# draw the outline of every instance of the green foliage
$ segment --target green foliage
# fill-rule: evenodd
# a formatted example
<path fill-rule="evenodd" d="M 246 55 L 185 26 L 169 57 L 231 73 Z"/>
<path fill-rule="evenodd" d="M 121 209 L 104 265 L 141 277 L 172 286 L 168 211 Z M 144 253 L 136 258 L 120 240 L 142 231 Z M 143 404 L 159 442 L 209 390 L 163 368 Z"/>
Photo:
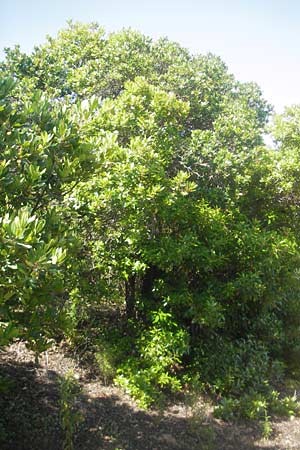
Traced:
<path fill-rule="evenodd" d="M 80 392 L 80 388 L 74 377 L 72 373 L 67 373 L 60 381 L 60 411 L 61 425 L 65 435 L 64 440 L 64 450 L 74 450 L 74 436 L 77 428 L 79 424 L 82 420 L 82 416 L 76 409 L 76 400 Z"/>
<path fill-rule="evenodd" d="M 261 423 L 263 437 L 268 438 L 272 431 L 272 428 L 270 422 L 271 415 L 282 416 L 293 418 L 300 415 L 299 402 L 296 396 L 290 396 L 280 397 L 278 392 L 270 389 L 266 389 L 265 392 L 258 392 L 254 390 L 248 393 L 244 394 L 239 398 L 230 397 L 223 397 L 214 410 L 214 416 L 227 421 L 231 421 L 237 418 L 246 418 L 252 420 L 259 420 Z"/>
<path fill-rule="evenodd" d="M 197 351 L 193 359 L 194 369 L 199 374 L 199 378 L 202 383 L 207 383 L 207 387 L 217 394 L 226 395 L 230 394 L 238 397 L 244 393 L 251 390 L 260 391 L 264 388 L 270 372 L 269 363 L 269 355 L 264 346 L 260 345 L 254 340 L 232 342 L 221 337 L 217 337 L 202 345 Z"/>
<path fill-rule="evenodd" d="M 294 395 L 289 395 L 284 397 L 280 397 L 278 392 L 272 390 L 270 401 L 270 408 L 271 412 L 277 415 L 282 416 L 291 417 L 300 416 L 300 403 L 298 399 L 295 391 Z"/>
<path fill-rule="evenodd" d="M 101 338 L 97 338 L 96 343 L 96 350 L 94 354 L 97 366 L 99 369 L 101 378 L 106 385 L 112 382 L 116 376 L 118 367 L 128 351 L 129 352 L 131 341 L 132 340 L 123 336 L 116 330 L 110 330 L 110 332 L 106 332 Z"/>
<path fill-rule="evenodd" d="M 188 380 L 196 377 L 201 385 L 222 399 L 216 413 L 228 419 L 238 414 L 263 420 L 265 435 L 269 434 L 269 417 L 272 407 L 296 412 L 293 401 L 272 398 L 272 383 L 282 382 L 287 370 L 297 372 L 300 321 L 299 176 L 299 106 L 289 108 L 283 116 L 276 117 L 272 128 L 278 147 L 272 150 L 263 145 L 263 137 L 271 109 L 255 84 L 237 82 L 219 58 L 210 54 L 193 56 L 177 44 L 162 38 L 156 42 L 131 29 L 108 35 L 96 24 L 69 23 L 68 27 L 26 56 L 18 48 L 6 50 L 6 57 L 0 66 L 0 264 L 0 346 L 7 345 L 16 338 L 22 338 L 37 352 L 45 350 L 53 338 L 67 336 L 72 343 L 89 342 L 105 382 L 114 378 L 145 407 L 158 400 L 163 392 L 181 390 L 181 376 Z M 121 318 L 119 331 L 92 315 L 108 304 Z"/>
<path fill-rule="evenodd" d="M 87 169 L 96 160 L 88 134 L 88 114 L 82 105 L 55 104 L 38 92 L 33 92 L 28 99 L 18 98 L 14 82 L 10 79 L 3 79 L 0 84 L 1 119 L 0 128 L 1 145 L 0 172 L 1 181 L 0 196 L 0 255 L 1 265 L 0 344 L 5 345 L 18 336 L 25 339 L 32 349 L 39 352 L 47 348 L 51 338 L 55 337 L 59 331 L 65 327 L 64 312 L 64 275 L 62 269 L 66 261 L 67 248 L 72 248 L 72 237 L 66 225 L 62 221 L 62 207 L 60 199 L 64 197 L 64 190 L 69 190 L 72 183 L 76 182 L 78 169 L 84 177 Z"/>
<path fill-rule="evenodd" d="M 176 374 L 178 366 L 181 362 L 183 356 L 189 351 L 188 340 L 188 335 L 183 329 L 179 329 L 176 323 L 172 321 L 171 315 L 160 310 L 152 314 L 152 326 L 148 329 L 142 332 L 136 344 L 136 351 L 139 355 L 129 358 L 118 370 L 118 374 L 115 381 L 120 385 L 131 395 L 136 398 L 140 406 L 145 408 L 161 398 L 161 390 L 167 390 L 174 392 L 181 390 L 181 384 Z"/>

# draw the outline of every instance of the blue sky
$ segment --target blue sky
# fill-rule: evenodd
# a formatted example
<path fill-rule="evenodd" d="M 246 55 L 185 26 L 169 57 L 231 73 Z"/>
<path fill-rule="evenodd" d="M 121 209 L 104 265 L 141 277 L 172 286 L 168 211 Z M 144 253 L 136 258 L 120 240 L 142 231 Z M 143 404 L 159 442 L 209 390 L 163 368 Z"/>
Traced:
<path fill-rule="evenodd" d="M 195 53 L 211 52 L 222 57 L 233 74 L 241 81 L 256 81 L 262 89 L 266 98 L 274 105 L 277 112 L 282 112 L 284 107 L 296 103 L 300 103 L 300 0 L 154 0 L 150 1 L 122 0 L 2 0 L 0 18 L 0 49 L 19 43 L 24 51 L 30 51 L 34 45 L 44 42 L 46 34 L 55 35 L 59 29 L 65 26 L 68 19 L 78 20 L 84 22 L 96 21 L 108 31 L 115 31 L 125 27 L 132 27 L 154 38 L 165 36 L 177 41 Z"/>

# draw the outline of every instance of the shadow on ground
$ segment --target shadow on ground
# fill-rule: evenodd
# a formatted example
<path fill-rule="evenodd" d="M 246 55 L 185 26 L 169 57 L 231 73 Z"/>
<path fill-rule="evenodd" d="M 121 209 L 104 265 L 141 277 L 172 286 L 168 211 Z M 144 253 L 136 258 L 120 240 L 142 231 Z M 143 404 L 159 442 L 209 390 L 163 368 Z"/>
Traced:
<path fill-rule="evenodd" d="M 261 447 L 256 443 L 259 438 L 259 430 L 253 426 L 245 425 L 233 426 L 215 421 L 209 423 L 191 427 L 191 420 L 186 417 L 178 417 L 174 414 L 163 415 L 158 413 L 141 411 L 133 407 L 118 395 L 100 393 L 92 396 L 83 393 L 78 400 L 77 407 L 83 416 L 83 420 L 76 434 L 74 442 L 74 450 L 212 450 L 257 450 L 261 448 L 268 450 L 281 450 L 276 446 L 265 446 Z M 53 370 L 47 373 L 42 369 L 37 369 L 33 363 L 4 362 L 0 366 L 0 376 L 10 380 L 10 384 L 5 391 L 0 392 L 0 450 L 64 450 L 63 441 L 63 433 L 60 426 L 59 385 L 60 376 Z"/>

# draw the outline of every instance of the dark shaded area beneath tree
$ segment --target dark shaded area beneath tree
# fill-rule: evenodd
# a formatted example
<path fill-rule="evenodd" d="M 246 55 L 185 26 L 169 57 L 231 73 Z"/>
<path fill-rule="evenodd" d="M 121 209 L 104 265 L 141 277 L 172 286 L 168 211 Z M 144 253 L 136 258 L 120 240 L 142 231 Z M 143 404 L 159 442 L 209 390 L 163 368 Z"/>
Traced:
<path fill-rule="evenodd" d="M 76 403 L 76 407 L 84 417 L 76 433 L 74 443 L 74 450 L 156 450 L 221 450 L 236 449 L 252 450 L 263 448 L 254 443 L 259 439 L 259 428 L 254 424 L 245 423 L 234 426 L 226 423 L 212 420 L 208 423 L 204 423 L 197 429 L 191 428 L 191 419 L 165 413 L 143 411 L 132 407 L 121 396 L 113 395 L 106 395 L 100 390 L 98 396 L 89 397 L 83 391 Z M 63 450 L 63 432 L 60 425 L 59 396 L 59 387 L 60 375 L 53 370 L 49 370 L 47 375 L 44 369 L 38 368 L 32 363 L 13 363 L 4 361 L 0 366 L 0 378 L 10 380 L 10 386 L 6 391 L 1 393 L 0 400 L 1 417 L 0 422 L 0 450 Z M 283 450 L 277 446 L 264 446 L 264 450 Z"/>

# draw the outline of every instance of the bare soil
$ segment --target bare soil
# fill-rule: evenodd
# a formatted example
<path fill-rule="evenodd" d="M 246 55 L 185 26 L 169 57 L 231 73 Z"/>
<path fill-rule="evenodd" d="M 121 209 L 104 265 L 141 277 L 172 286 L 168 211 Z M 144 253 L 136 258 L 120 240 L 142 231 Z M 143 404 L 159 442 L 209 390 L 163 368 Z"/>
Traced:
<path fill-rule="evenodd" d="M 40 359 L 40 364 L 36 366 L 33 353 L 27 350 L 23 343 L 16 343 L 0 353 L 0 377 L 10 378 L 11 383 L 5 391 L 0 394 L 0 450 L 64 450 L 64 436 L 60 419 L 60 380 L 67 372 L 72 371 L 81 388 L 81 392 L 76 401 L 76 408 L 83 418 L 74 435 L 74 450 L 260 450 L 300 450 L 300 419 L 288 420 L 272 420 L 273 431 L 270 439 L 264 440 L 261 436 L 261 425 L 253 422 L 227 423 L 213 418 L 210 404 L 199 402 L 196 412 L 184 401 L 178 401 L 162 410 L 156 409 L 149 411 L 142 410 L 121 390 L 114 386 L 106 386 L 90 371 L 80 366 L 72 357 L 68 356 L 63 346 L 57 347 L 48 352 L 48 365 L 44 356 Z"/>

